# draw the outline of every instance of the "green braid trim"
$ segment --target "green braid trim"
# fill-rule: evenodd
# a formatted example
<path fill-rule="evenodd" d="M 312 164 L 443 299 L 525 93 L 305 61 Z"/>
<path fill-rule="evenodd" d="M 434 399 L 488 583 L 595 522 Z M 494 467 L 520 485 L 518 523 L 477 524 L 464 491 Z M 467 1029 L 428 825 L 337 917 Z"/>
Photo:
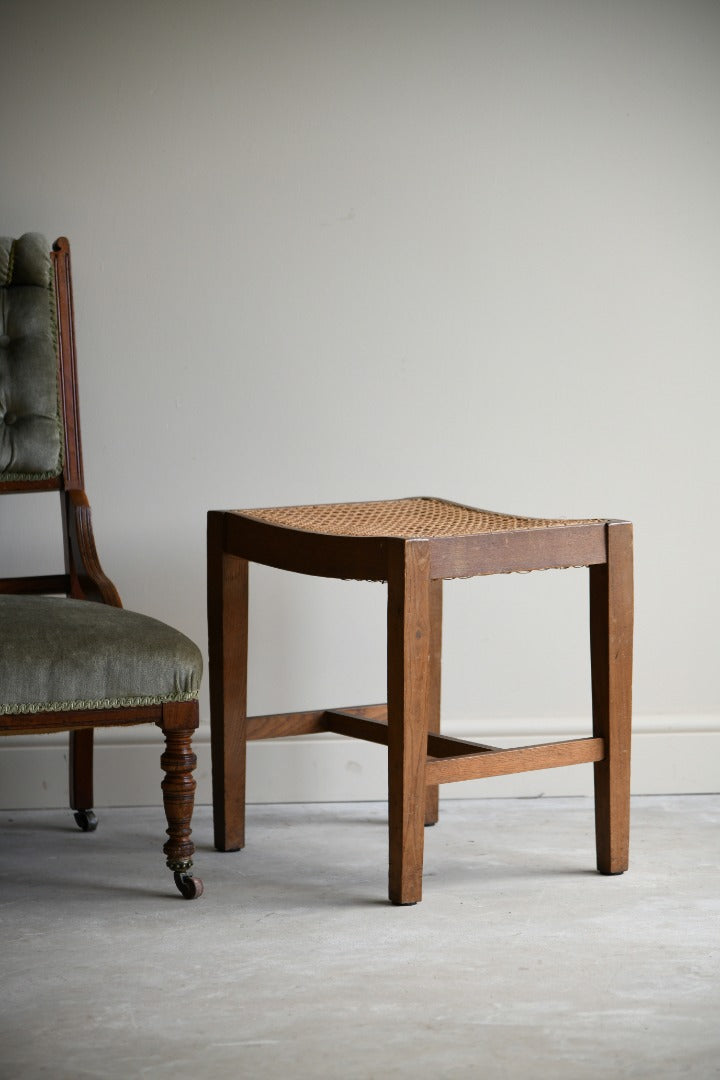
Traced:
<path fill-rule="evenodd" d="M 38 473 L 24 473 L 0 472 L 0 482 L 15 482 L 40 481 L 54 479 L 62 473 L 62 465 L 59 468 L 53 471 Z"/>
<path fill-rule="evenodd" d="M 95 700 L 78 700 L 61 702 L 4 704 L 0 706 L 0 715 L 32 715 L 45 712 L 57 712 L 122 708 L 142 707 L 197 700 L 199 695 L 199 690 L 185 693 L 175 693 L 170 695 L 154 696 L 139 696 L 124 698 L 110 698 Z"/>

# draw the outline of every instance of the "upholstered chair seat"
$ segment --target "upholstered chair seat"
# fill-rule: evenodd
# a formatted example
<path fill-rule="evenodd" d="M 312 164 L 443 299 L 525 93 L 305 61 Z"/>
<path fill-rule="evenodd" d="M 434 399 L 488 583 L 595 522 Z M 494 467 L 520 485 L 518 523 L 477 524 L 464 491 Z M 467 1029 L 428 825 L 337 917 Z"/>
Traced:
<path fill-rule="evenodd" d="M 0 596 L 0 707 L 1 714 L 29 714 L 70 710 L 121 708 L 194 700 L 197 696 L 202 672 L 202 656 L 196 645 L 182 633 L 153 618 L 124 609 L 81 601 L 39 596 Z"/>

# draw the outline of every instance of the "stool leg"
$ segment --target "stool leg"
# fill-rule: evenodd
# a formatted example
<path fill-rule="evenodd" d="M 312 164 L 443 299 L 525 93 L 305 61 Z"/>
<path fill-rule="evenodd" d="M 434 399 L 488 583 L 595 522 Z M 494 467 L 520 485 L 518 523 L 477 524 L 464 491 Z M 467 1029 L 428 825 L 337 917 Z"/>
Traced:
<path fill-rule="evenodd" d="M 388 595 L 388 785 L 389 807 L 389 899 L 396 905 L 414 904 L 421 901 L 426 787 L 425 774 L 430 687 L 431 609 L 431 582 L 429 576 L 429 545 L 423 541 L 397 541 L 389 550 Z"/>
<path fill-rule="evenodd" d="M 605 758 L 594 765 L 597 866 L 602 874 L 621 874 L 627 869 L 629 845 L 632 661 L 633 615 L 633 576 L 632 527 L 628 522 L 607 525 L 607 563 L 590 567 L 590 611 L 593 721 L 594 735 L 605 740 Z"/>
<path fill-rule="evenodd" d="M 430 654 L 428 728 L 428 732 L 439 734 L 441 729 L 441 667 L 442 645 L 442 580 L 432 580 L 431 584 L 430 605 Z M 426 787 L 425 810 L 425 826 L 435 825 L 439 818 L 439 784 L 433 784 Z"/>
<path fill-rule="evenodd" d="M 209 512 L 208 517 L 208 583 L 207 592 L 208 616 L 212 773 L 215 847 L 219 850 L 228 851 L 241 849 L 245 842 L 245 799 L 248 618 L 248 560 L 225 554 L 223 547 L 223 513 Z"/>

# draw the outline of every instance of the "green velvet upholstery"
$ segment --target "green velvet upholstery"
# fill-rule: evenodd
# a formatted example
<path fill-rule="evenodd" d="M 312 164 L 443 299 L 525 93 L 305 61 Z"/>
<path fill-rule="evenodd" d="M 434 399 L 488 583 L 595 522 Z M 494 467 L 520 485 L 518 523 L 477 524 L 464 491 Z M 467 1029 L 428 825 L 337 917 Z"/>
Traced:
<path fill-rule="evenodd" d="M 55 291 L 49 243 L 39 234 L 28 233 L 16 240 L 0 237 L 0 481 L 45 479 L 59 475 L 62 469 L 62 434 L 59 405 Z"/>
<path fill-rule="evenodd" d="M 152 618 L 126 610 L 92 602 L 37 596 L 1 595 L 0 606 L 0 714 L 20 714 L 77 709 L 98 709 L 192 700 L 197 698 L 202 671 L 202 658 L 199 649 L 185 635 Z"/>

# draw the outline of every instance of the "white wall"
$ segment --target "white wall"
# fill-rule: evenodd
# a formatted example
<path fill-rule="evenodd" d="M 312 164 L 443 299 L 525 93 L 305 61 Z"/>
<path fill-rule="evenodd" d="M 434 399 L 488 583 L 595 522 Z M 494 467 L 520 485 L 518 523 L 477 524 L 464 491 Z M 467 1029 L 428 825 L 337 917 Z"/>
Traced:
<path fill-rule="evenodd" d="M 720 350 L 720 5 L 709 0 L 416 2 L 339 0 L 44 2 L 3 5 L 0 231 L 13 236 L 29 229 L 70 236 L 73 250 L 86 473 L 101 557 L 128 606 L 168 619 L 205 645 L 204 519 L 207 508 L 436 494 L 482 506 L 534 515 L 630 517 L 636 525 L 637 606 L 635 694 L 643 788 L 707 789 L 712 780 L 707 747 L 720 747 L 716 543 L 719 528 L 717 415 Z M 545 733 L 579 725 L 589 711 L 585 572 L 572 571 L 449 583 L 446 594 L 444 710 L 449 730 Z M 384 700 L 383 587 L 307 580 L 258 569 L 253 579 L 251 710 L 265 711 Z M 254 797 L 310 797 L 338 747 L 327 741 L 313 750 L 253 748 Z M 60 749 L 31 758 L 26 739 L 0 755 L 0 776 L 18 777 L 30 803 L 54 798 Z M 31 554 L 53 567 L 26 515 L 16 530 L 0 522 L 4 570 L 20 573 Z M 373 793 L 383 779 L 381 758 L 351 770 L 356 748 L 342 752 L 349 793 Z M 138 739 L 133 754 L 156 767 L 156 753 Z M 43 778 L 30 764 L 48 758 Z"/>

